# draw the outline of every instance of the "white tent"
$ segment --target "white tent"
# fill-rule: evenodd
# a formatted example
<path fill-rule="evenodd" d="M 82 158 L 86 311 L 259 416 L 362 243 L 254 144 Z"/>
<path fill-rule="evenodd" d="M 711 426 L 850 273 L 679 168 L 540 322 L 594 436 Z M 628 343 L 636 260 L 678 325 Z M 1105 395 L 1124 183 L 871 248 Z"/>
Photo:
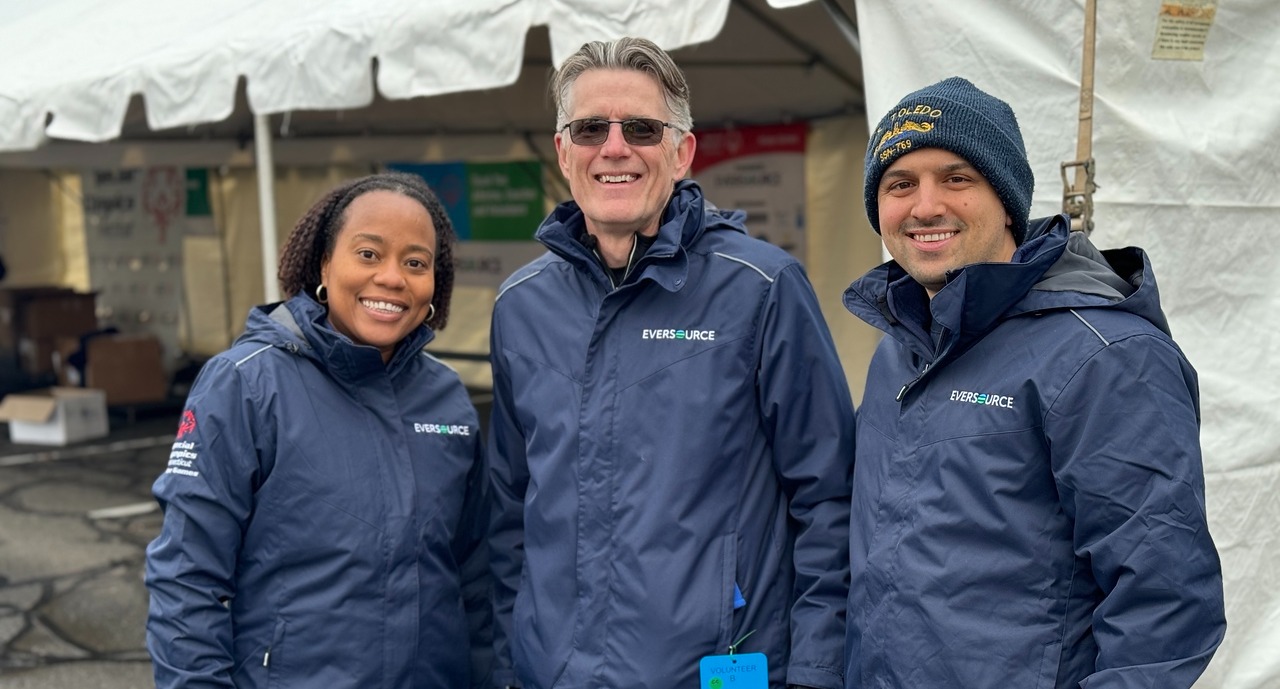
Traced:
<path fill-rule="evenodd" d="M 850 331 L 841 341 L 869 350 L 874 334 L 841 315 L 840 294 L 851 273 L 875 263 L 879 246 L 872 234 L 846 231 L 859 208 L 842 186 L 857 173 L 864 131 L 858 56 L 836 18 L 851 26 L 852 2 L 779 0 L 449 0 L 208 2 L 144 0 L 98 3 L 81 0 L 7 0 L 0 9 L 0 174 L 6 169 L 70 171 L 175 166 L 230 170 L 239 199 L 253 186 L 239 170 L 256 164 L 260 209 L 248 217 L 241 202 L 232 209 L 239 227 L 226 254 L 233 267 L 260 262 L 260 276 L 238 274 L 228 281 L 228 327 L 274 283 L 275 241 L 270 235 L 271 220 L 288 227 L 301 209 L 271 212 L 273 194 L 284 208 L 291 202 L 280 178 L 295 166 L 328 167 L 335 174 L 358 174 L 379 162 L 539 159 L 554 172 L 551 126 L 555 119 L 544 90 L 551 67 L 587 40 L 642 34 L 675 53 L 691 84 L 696 129 L 793 121 L 810 123 L 806 219 L 810 238 L 829 237 L 809 268 L 836 329 Z M 441 338 L 448 349 L 485 349 L 483 332 L 465 333 L 457 322 Z M 258 260 L 242 251 L 241 235 L 256 234 L 263 227 Z M 454 292 L 476 307 L 477 322 L 493 299 Z M 849 366 L 851 385 L 860 388 L 861 367 Z M 266 184 L 272 157 L 277 169 L 276 185 Z M 332 181 L 315 180 L 292 200 Z"/>
<path fill-rule="evenodd" d="M 6 70 L 0 85 L 0 149 L 34 148 L 47 137 L 100 142 L 118 137 L 132 94 L 144 95 L 148 126 L 158 130 L 225 120 L 234 110 L 237 79 L 247 77 L 249 106 L 258 114 L 365 107 L 373 102 L 375 79 L 369 61 L 378 59 L 377 90 L 389 99 L 402 99 L 500 87 L 514 83 L 522 68 L 524 39 L 532 25 L 551 26 L 552 59 L 558 62 L 591 37 L 634 31 L 673 47 L 706 41 L 718 34 L 729 4 L 728 0 L 661 2 L 546 2 L 406 0 L 314 2 L 310 0 L 229 0 L 217 3 L 146 0 L 88 3 L 77 0 L 11 0 L 0 7 L 0 40 Z"/>
<path fill-rule="evenodd" d="M 0 151 L 33 149 L 51 138 L 99 143 L 121 137 L 133 97 L 140 94 L 145 107 L 146 130 L 166 130 L 227 121 L 237 110 L 237 88 L 242 75 L 246 81 L 240 115 L 256 114 L 252 131 L 260 169 L 264 255 L 272 254 L 276 245 L 271 185 L 266 183 L 273 156 L 266 115 L 287 114 L 281 129 L 309 127 L 306 112 L 368 108 L 379 94 L 382 102 L 497 89 L 516 83 L 525 67 L 525 38 L 532 26 L 549 26 L 550 64 L 557 64 L 586 41 L 603 36 L 643 35 L 670 49 L 709 41 L 722 30 L 731 3 L 727 0 L 600 1 L 566 0 L 386 0 L 382 2 L 287 0 L 229 0 L 215 3 L 138 0 L 98 3 L 75 0 L 10 0 L 0 6 Z M 542 109 L 528 106 L 541 100 L 526 88 L 507 101 L 474 100 L 452 112 L 430 111 L 431 128 L 438 132 L 497 131 L 538 131 L 548 126 Z M 857 83 L 834 89 L 828 81 L 789 78 L 786 116 L 807 117 L 851 108 Z M 368 118 L 356 131 L 396 126 L 391 106 L 357 116 Z M 741 95 L 717 98 L 717 108 L 699 108 L 699 114 L 750 112 Z M 248 137 L 245 126 L 184 132 L 183 138 Z M 823 52 L 810 49 L 805 57 L 835 73 L 841 72 Z M 423 133 L 420 109 L 399 116 L 410 119 L 409 132 Z M 803 4 L 808 0 L 768 0 L 775 8 Z M 763 52 L 767 47 L 748 34 L 741 37 Z M 274 299 L 274 279 L 265 278 L 268 299 Z M 738 3 L 760 17 L 759 3 Z M 735 94 L 722 86 L 716 93 Z"/>
<path fill-rule="evenodd" d="M 876 118 L 907 91 L 956 73 L 1009 100 L 1019 116 L 1038 180 L 1033 213 L 1054 213 L 1061 205 L 1059 162 L 1074 158 L 1084 3 L 1011 0 L 1001 3 L 856 0 L 861 62 L 832 28 L 840 3 L 780 0 L 573 0 L 385 0 L 379 3 L 228 0 L 224 2 L 7 0 L 0 7 L 0 151 L 0 165 L 68 167 L 96 159 L 132 160 L 121 143 L 88 147 L 51 139 L 142 142 L 154 160 L 181 145 L 211 159 L 233 159 L 254 136 L 251 114 L 270 115 L 278 154 L 298 156 L 308 134 L 334 137 L 366 132 L 404 147 L 406 137 L 546 134 L 545 69 L 589 39 L 636 33 L 673 49 L 733 33 L 681 59 L 705 63 L 691 72 L 697 117 L 704 121 L 771 121 L 862 113 L 862 78 L 868 111 Z M 1208 506 L 1226 577 L 1229 635 L 1199 687 L 1265 689 L 1280 686 L 1280 595 L 1271 583 L 1280 560 L 1280 448 L 1280 367 L 1268 361 L 1277 348 L 1280 296 L 1268 289 L 1278 275 L 1273 237 L 1280 222 L 1280 98 L 1273 87 L 1280 75 L 1280 3 L 1270 0 L 1135 0 L 1100 3 L 1094 148 L 1098 171 L 1095 242 L 1104 247 L 1137 244 L 1151 252 L 1174 334 L 1200 373 Z M 1153 60 L 1160 17 L 1172 8 L 1217 9 L 1198 60 Z M 814 196 L 840 204 L 848 233 L 868 233 L 858 199 L 860 149 L 823 174 L 811 175 Z M 833 232 L 809 262 L 820 296 L 859 274 L 861 259 L 851 260 Z M 850 318 L 835 308 L 825 311 L 840 340 Z M 547 47 L 525 45 L 530 27 L 547 26 Z M 806 55 L 808 70 L 780 65 L 780 54 Z"/>

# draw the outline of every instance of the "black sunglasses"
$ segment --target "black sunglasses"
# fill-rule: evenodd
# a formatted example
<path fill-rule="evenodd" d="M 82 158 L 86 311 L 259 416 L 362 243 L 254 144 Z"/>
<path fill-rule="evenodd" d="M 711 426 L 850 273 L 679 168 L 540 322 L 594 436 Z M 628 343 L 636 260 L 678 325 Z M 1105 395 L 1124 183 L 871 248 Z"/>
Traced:
<path fill-rule="evenodd" d="M 627 144 L 635 146 L 650 146 L 659 144 L 663 140 L 664 128 L 674 128 L 674 125 L 650 118 L 632 118 L 621 120 L 609 120 L 598 118 L 586 118 L 572 121 L 562 127 L 568 129 L 570 140 L 575 144 L 589 146 L 601 145 L 607 140 L 611 125 L 617 123 L 621 125 L 622 134 Z"/>

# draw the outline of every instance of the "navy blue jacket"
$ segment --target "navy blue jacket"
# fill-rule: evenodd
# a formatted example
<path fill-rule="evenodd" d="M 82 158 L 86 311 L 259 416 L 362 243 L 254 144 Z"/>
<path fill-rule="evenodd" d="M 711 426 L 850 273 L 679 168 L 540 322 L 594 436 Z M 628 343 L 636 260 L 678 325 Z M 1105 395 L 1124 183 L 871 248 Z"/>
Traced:
<path fill-rule="evenodd" d="M 432 334 L 424 325 L 408 337 L 385 366 L 376 348 L 356 345 L 326 325 L 326 310 L 306 295 L 254 310 L 238 343 L 205 364 L 191 392 L 168 467 L 153 489 L 165 512 L 162 532 L 147 550 L 146 579 L 151 595 L 147 640 L 158 687 L 287 687 L 440 689 L 487 684 L 489 660 L 487 563 L 483 546 L 485 481 L 476 413 L 456 373 L 421 350 Z"/>
<path fill-rule="evenodd" d="M 530 689 L 619 687 L 661 689 L 697 686 L 699 658 L 720 653 L 751 631 L 737 651 L 767 654 L 772 685 L 790 683 L 836 689 L 842 682 L 853 411 L 843 372 L 810 285 L 799 263 L 783 251 L 746 235 L 739 215 L 708 209 L 695 182 L 679 183 L 653 245 L 616 290 L 592 253 L 580 241 L 585 221 L 576 203 L 561 204 L 536 234 L 551 252 L 512 274 L 497 297 L 491 332 L 495 398 L 490 445 L 495 501 L 492 548 L 495 583 L 496 680 Z"/>
<path fill-rule="evenodd" d="M 1192 686 L 1222 639 L 1225 626 L 1219 560 L 1206 523 L 1196 374 L 1169 335 L 1150 264 L 1139 249 L 1098 252 L 1080 232 L 1068 236 L 1068 219 L 1061 216 L 1036 221 L 1010 263 L 978 263 L 954 272 L 933 299 L 894 262 L 887 263 L 852 284 L 844 299 L 849 311 L 888 333 L 874 356 L 859 414 L 851 539 L 852 580 L 849 604 L 848 689 L 895 687 L 1135 688 Z"/>

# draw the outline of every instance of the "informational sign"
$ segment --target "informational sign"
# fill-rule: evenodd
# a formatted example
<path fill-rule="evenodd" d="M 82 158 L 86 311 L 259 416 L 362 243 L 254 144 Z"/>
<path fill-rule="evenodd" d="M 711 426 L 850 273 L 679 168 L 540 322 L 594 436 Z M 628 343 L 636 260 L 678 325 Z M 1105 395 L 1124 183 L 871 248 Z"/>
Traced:
<path fill-rule="evenodd" d="M 804 164 L 807 124 L 794 124 L 744 127 L 696 132 L 697 146 L 692 175 L 700 184 L 707 198 L 718 207 L 742 209 L 747 215 L 747 227 L 750 234 L 774 244 L 803 260 L 805 256 L 805 193 Z"/>
<path fill-rule="evenodd" d="M 207 170 L 170 167 L 135 169 L 97 170 L 82 173 L 86 244 L 91 288 L 96 292 L 100 323 L 127 333 L 150 333 L 158 337 L 165 347 L 166 357 L 171 360 L 181 354 L 179 326 L 183 323 L 183 239 L 188 235 L 215 235 L 209 199 Z"/>
<path fill-rule="evenodd" d="M 538 161 L 489 163 L 466 163 L 460 162 L 435 164 L 393 163 L 388 168 L 421 176 L 440 198 L 460 240 L 455 252 L 456 269 L 455 278 L 459 285 L 496 288 L 511 272 L 542 254 L 546 249 L 532 238 L 546 214 L 542 178 L 542 164 Z"/>
<path fill-rule="evenodd" d="M 1155 42 L 1152 54 L 1152 59 L 1194 61 L 1204 61 L 1204 50 L 1216 13 L 1216 0 L 1167 0 L 1161 4 L 1157 19 Z"/>
<path fill-rule="evenodd" d="M 528 241 L 545 215 L 541 180 L 542 170 L 540 161 L 420 164 L 402 163 L 390 164 L 389 168 L 421 176 L 442 201 L 461 241 Z"/>

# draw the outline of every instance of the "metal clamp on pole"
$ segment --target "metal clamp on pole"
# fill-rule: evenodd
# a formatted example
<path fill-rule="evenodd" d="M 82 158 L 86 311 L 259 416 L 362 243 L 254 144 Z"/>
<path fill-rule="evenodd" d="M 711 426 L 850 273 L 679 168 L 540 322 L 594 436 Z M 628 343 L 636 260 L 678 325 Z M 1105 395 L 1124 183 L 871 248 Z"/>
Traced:
<path fill-rule="evenodd" d="M 1094 91 L 1094 72 L 1096 33 L 1096 0 L 1087 0 L 1085 10 L 1085 31 L 1083 43 L 1082 69 L 1078 135 L 1076 160 L 1063 163 L 1060 168 L 1064 186 L 1063 211 L 1071 217 L 1071 230 L 1091 233 L 1093 229 L 1093 194 L 1097 187 L 1095 180 L 1095 163 L 1091 152 Z M 1068 179 L 1068 168 L 1074 171 L 1073 181 Z"/>
<path fill-rule="evenodd" d="M 1061 174 L 1064 187 L 1063 210 L 1071 219 L 1071 230 L 1091 233 L 1094 227 L 1092 194 L 1097 188 L 1094 178 L 1094 158 L 1089 158 L 1085 160 L 1065 162 L 1061 164 Z M 1083 181 L 1083 188 L 1078 188 L 1068 178 L 1068 169 L 1075 170 L 1074 178 L 1077 185 Z"/>

